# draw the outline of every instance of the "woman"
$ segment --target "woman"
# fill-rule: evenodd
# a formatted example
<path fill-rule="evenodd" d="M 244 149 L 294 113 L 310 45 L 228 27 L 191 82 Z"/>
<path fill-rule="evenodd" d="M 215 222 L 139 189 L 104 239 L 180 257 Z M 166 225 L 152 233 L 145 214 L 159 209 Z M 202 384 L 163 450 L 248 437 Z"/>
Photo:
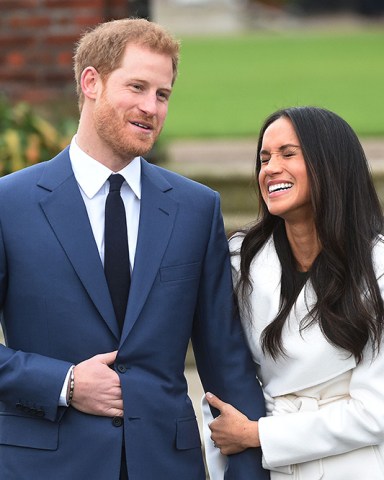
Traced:
<path fill-rule="evenodd" d="M 265 468 L 271 469 L 271 480 L 296 479 L 311 480 L 384 480 L 384 350 L 382 344 L 384 309 L 384 253 L 382 213 L 362 147 L 349 125 L 333 112 L 314 107 L 298 107 L 278 111 L 268 118 L 261 129 L 257 153 L 257 171 L 261 214 L 257 223 L 247 231 L 236 234 L 230 241 L 235 283 L 243 325 L 264 391 L 268 415 L 256 423 L 208 392 L 204 407 L 206 451 L 211 480 L 223 479 L 224 454 L 234 454 L 247 448 L 261 446 Z M 213 421 L 206 402 L 220 411 L 220 416 Z"/>

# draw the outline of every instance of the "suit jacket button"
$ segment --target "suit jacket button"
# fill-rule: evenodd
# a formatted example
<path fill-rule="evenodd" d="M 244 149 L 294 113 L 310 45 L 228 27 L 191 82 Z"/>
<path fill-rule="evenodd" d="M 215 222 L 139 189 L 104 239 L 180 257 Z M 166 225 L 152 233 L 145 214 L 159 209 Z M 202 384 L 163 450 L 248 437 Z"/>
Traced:
<path fill-rule="evenodd" d="M 123 364 L 119 364 L 117 367 L 118 371 L 121 373 L 125 373 L 127 371 L 127 367 Z"/>
<path fill-rule="evenodd" d="M 123 424 L 123 418 L 121 417 L 114 417 L 112 420 L 112 422 L 113 426 L 117 427 L 121 427 Z"/>

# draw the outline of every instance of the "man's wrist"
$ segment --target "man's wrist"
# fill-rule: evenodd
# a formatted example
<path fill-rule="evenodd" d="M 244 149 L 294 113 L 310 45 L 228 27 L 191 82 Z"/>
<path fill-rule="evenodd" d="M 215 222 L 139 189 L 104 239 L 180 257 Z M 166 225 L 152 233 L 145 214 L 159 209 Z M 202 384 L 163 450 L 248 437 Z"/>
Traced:
<path fill-rule="evenodd" d="M 75 380 L 74 373 L 74 367 L 73 365 L 70 369 L 69 374 L 69 379 L 67 391 L 67 406 L 70 406 L 72 402 L 74 391 Z"/>

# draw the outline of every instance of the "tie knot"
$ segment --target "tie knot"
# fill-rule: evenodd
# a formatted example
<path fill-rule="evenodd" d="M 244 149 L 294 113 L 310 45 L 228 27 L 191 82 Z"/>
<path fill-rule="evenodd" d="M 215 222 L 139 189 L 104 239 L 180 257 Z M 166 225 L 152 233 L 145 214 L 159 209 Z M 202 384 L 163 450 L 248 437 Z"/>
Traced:
<path fill-rule="evenodd" d="M 110 184 L 110 190 L 108 191 L 120 191 L 121 187 L 121 186 L 124 181 L 125 180 L 123 176 L 119 174 L 112 174 L 108 179 L 108 180 Z"/>

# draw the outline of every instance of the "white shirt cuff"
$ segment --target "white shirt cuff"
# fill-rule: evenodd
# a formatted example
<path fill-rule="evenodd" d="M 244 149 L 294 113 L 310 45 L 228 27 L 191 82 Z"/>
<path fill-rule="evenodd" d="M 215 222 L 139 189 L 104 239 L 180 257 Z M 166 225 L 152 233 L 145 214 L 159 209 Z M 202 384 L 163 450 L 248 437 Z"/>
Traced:
<path fill-rule="evenodd" d="M 74 365 L 70 367 L 65 378 L 63 386 L 60 394 L 59 401 L 59 406 L 68 406 L 67 399 L 68 386 L 70 377 L 71 370 L 74 368 Z"/>

